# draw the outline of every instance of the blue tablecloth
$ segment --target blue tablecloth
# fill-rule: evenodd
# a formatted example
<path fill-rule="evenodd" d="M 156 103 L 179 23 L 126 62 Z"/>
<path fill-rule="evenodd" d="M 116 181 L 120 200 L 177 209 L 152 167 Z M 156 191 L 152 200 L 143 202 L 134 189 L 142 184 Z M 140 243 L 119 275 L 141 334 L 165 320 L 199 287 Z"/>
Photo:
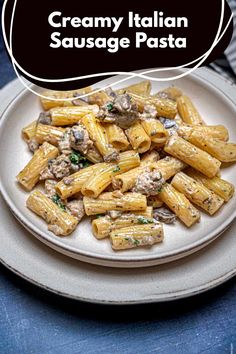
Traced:
<path fill-rule="evenodd" d="M 45 354 L 104 353 L 108 354 L 113 353 L 151 353 L 170 354 L 187 353 L 236 353 L 236 285 L 234 279 L 218 288 L 207 293 L 196 297 L 171 303 L 126 307 L 118 307 L 91 305 L 60 298 L 45 291 L 37 288 L 16 276 L 0 265 L 0 354 L 23 354 L 36 353 Z M 4 50 L 2 40 L 0 40 L 0 88 L 15 77 L 12 67 Z"/>

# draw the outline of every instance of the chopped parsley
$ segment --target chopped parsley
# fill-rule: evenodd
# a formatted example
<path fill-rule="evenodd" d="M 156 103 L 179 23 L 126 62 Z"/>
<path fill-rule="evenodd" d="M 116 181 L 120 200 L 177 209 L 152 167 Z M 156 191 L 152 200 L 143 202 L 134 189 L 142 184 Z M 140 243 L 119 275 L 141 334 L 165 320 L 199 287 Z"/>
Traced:
<path fill-rule="evenodd" d="M 103 217 L 103 215 L 101 214 L 96 214 L 96 219 Z"/>
<path fill-rule="evenodd" d="M 66 211 L 66 208 L 58 194 L 55 194 L 51 199 L 58 207 L 65 211 Z"/>
<path fill-rule="evenodd" d="M 134 241 L 133 239 L 133 243 L 136 247 L 137 246 L 140 244 L 140 241 L 136 239 Z"/>
<path fill-rule="evenodd" d="M 113 171 L 114 172 L 119 172 L 121 170 L 118 164 Z"/>
<path fill-rule="evenodd" d="M 86 158 L 78 152 L 76 151 L 74 151 L 74 152 L 70 154 L 69 158 L 72 164 L 77 165 L 81 165 L 82 169 L 83 168 L 90 166 L 90 164 Z"/>
<path fill-rule="evenodd" d="M 143 224 L 149 224 L 153 223 L 153 219 L 148 219 L 142 216 L 141 216 L 137 218 L 138 222 L 138 223 Z"/>
<path fill-rule="evenodd" d="M 113 103 L 111 102 L 109 102 L 106 107 L 107 107 L 107 110 L 110 111 L 113 109 Z"/>

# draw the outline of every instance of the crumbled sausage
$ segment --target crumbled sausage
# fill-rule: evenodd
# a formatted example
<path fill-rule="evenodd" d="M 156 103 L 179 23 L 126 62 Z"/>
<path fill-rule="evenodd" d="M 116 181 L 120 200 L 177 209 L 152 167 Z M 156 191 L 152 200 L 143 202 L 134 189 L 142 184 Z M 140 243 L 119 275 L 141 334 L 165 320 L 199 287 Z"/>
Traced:
<path fill-rule="evenodd" d="M 172 135 L 176 133 L 176 132 L 179 128 L 179 127 L 176 121 L 172 119 L 169 119 L 161 117 L 159 119 L 162 124 L 163 124 L 164 128 L 168 130 L 169 134 Z"/>
<path fill-rule="evenodd" d="M 55 188 L 56 183 L 57 185 L 57 181 L 49 179 L 45 180 L 45 186 L 44 184 L 45 189 L 45 193 L 49 198 L 53 197 L 56 193 Z"/>
<path fill-rule="evenodd" d="M 51 120 L 50 113 L 48 112 L 41 112 L 38 118 L 37 124 L 38 123 L 39 123 L 47 125 L 51 125 Z"/>
<path fill-rule="evenodd" d="M 82 219 L 85 214 L 83 202 L 82 200 L 73 200 L 69 202 L 68 201 L 67 206 L 66 204 L 67 208 L 73 216 L 75 216 L 78 220 L 79 222 Z"/>
<path fill-rule="evenodd" d="M 117 95 L 109 102 L 104 105 L 100 110 L 97 116 L 97 118 L 105 122 L 115 123 L 122 128 L 126 129 L 136 122 L 139 118 L 138 110 L 136 105 L 132 103 L 131 98 L 128 94 L 124 94 L 120 95 Z"/>
<path fill-rule="evenodd" d="M 104 156 L 104 161 L 107 162 L 112 162 L 119 161 L 119 152 L 117 151 L 111 151 L 113 152 L 109 154 Z"/>
<path fill-rule="evenodd" d="M 171 224 L 175 222 L 176 220 L 176 215 L 169 210 L 170 209 L 165 208 L 161 207 L 163 208 L 155 209 L 153 212 L 153 218 L 157 220 L 158 221 L 168 224 Z"/>
<path fill-rule="evenodd" d="M 63 154 L 52 160 L 48 161 L 48 166 L 41 172 L 40 176 L 40 180 L 49 179 L 62 179 L 62 178 L 70 175 L 71 171 L 71 162 L 68 156 Z"/>
<path fill-rule="evenodd" d="M 150 105 L 145 105 L 144 108 L 143 113 L 140 113 L 139 116 L 141 120 L 145 120 L 151 118 L 156 118 L 157 116 L 157 111 L 155 107 L 156 106 Z"/>
<path fill-rule="evenodd" d="M 52 172 L 55 177 L 55 178 L 60 179 L 66 176 L 70 175 L 71 169 L 71 164 L 70 159 L 65 155 L 63 154 L 51 161 L 50 167 Z"/>
<path fill-rule="evenodd" d="M 74 126 L 73 126 L 70 131 L 70 145 L 74 150 L 79 151 L 83 154 L 86 154 L 91 147 L 93 146 L 93 142 L 90 140 L 89 135 L 86 129 L 86 128 L 79 124 Z"/>
<path fill-rule="evenodd" d="M 162 176 L 161 172 L 160 172 L 156 170 L 152 171 L 151 172 L 149 168 L 147 168 L 144 172 L 139 175 L 136 181 L 136 183 L 133 189 L 134 192 L 136 192 L 149 196 L 153 196 L 158 194 L 161 190 L 162 186 L 165 182 Z"/>
<path fill-rule="evenodd" d="M 107 213 L 112 219 L 116 219 L 122 215 L 122 211 L 110 210 L 112 211 L 108 211 Z"/>
<path fill-rule="evenodd" d="M 39 148 L 39 144 L 34 137 L 30 139 L 27 143 L 30 151 L 34 152 Z"/>

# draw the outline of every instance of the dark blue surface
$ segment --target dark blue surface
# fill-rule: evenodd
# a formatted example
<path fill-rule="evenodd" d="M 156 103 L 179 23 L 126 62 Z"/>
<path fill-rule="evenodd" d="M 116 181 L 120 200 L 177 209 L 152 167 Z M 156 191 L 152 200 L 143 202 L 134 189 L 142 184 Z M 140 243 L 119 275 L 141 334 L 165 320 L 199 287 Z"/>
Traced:
<path fill-rule="evenodd" d="M 91 305 L 60 298 L 43 290 L 39 289 L 16 276 L 0 265 L 0 354 L 19 354 L 38 353 L 43 354 L 108 353 L 159 353 L 164 354 L 181 353 L 211 353 L 218 354 L 225 353 L 236 354 L 236 284 L 234 279 L 222 286 L 205 294 L 172 303 L 140 306 L 119 307 Z M 3 48 L 2 37 L 0 43 L 0 88 L 16 76 Z"/>

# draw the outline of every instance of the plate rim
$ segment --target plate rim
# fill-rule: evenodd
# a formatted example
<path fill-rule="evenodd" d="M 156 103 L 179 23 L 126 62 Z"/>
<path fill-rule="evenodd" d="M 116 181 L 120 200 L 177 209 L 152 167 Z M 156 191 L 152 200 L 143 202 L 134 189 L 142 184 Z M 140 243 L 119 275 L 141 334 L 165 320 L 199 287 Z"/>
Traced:
<path fill-rule="evenodd" d="M 210 233 L 206 235 L 203 239 L 195 241 L 195 242 L 187 246 L 182 247 L 177 250 L 170 251 L 158 256 L 158 254 L 152 255 L 138 256 L 132 255 L 122 256 L 122 258 L 117 257 L 117 253 L 104 256 L 92 251 L 82 251 L 77 249 L 72 245 L 65 245 L 60 237 L 53 239 L 43 230 L 42 230 L 31 222 L 28 218 L 21 214 L 11 199 L 0 177 L 0 193 L 15 217 L 36 237 L 41 241 L 45 243 L 50 247 L 70 257 L 94 264 L 96 259 L 96 264 L 111 267 L 143 267 L 158 264 L 166 263 L 185 257 L 206 246 L 208 243 L 213 241 L 222 234 L 227 227 L 229 227 L 236 218 L 236 208 L 229 218 Z M 7 119 L 8 111 L 12 109 L 12 107 L 23 95 L 27 94 L 27 88 L 23 88 L 7 105 L 0 115 L 0 133 L 2 133 L 4 124 Z M 210 85 L 217 94 L 221 93 L 231 104 L 236 110 L 236 103 L 224 92 L 220 88 L 215 86 L 207 80 L 196 73 L 189 76 L 206 86 Z"/>
<path fill-rule="evenodd" d="M 140 304 L 141 305 L 154 303 L 169 302 L 183 299 L 196 296 L 207 291 L 209 291 L 226 282 L 236 276 L 236 268 L 228 272 L 224 275 L 209 282 L 195 288 L 191 288 L 191 292 L 192 293 L 188 294 L 188 289 L 176 291 L 174 296 L 170 293 L 163 293 L 157 297 L 147 299 L 139 300 L 122 300 L 117 301 L 113 300 L 103 300 L 94 298 L 90 298 L 79 296 L 72 295 L 66 292 L 57 290 L 57 289 L 47 286 L 41 282 L 35 280 L 25 275 L 15 268 L 6 263 L 1 257 L 0 259 L 0 263 L 4 265 L 8 269 L 18 276 L 34 285 L 59 296 L 62 296 L 69 299 L 88 303 L 102 305 L 112 305 L 121 306 L 136 305 Z M 171 296 L 168 295 L 171 294 Z"/>

